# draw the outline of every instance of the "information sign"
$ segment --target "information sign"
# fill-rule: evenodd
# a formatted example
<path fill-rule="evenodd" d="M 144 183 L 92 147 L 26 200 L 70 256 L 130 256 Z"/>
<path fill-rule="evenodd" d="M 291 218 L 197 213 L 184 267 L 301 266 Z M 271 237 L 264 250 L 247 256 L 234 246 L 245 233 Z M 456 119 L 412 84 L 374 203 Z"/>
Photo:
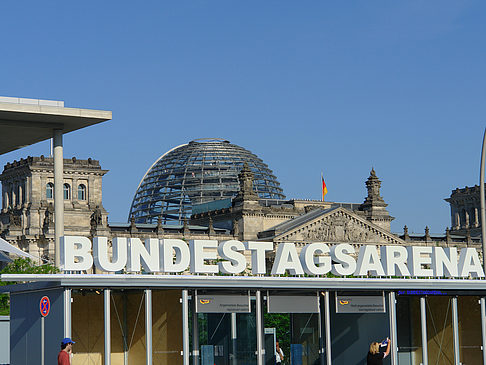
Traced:
<path fill-rule="evenodd" d="M 196 295 L 196 313 L 251 313 L 250 302 L 250 297 L 247 295 Z"/>
<path fill-rule="evenodd" d="M 336 313 L 385 313 L 385 301 L 384 296 L 346 296 L 336 295 Z"/>

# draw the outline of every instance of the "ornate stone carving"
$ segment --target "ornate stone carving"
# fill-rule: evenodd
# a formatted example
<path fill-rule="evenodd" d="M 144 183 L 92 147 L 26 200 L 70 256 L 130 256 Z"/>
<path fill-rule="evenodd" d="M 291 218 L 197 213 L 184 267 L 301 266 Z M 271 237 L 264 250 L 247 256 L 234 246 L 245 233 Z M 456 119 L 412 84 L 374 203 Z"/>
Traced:
<path fill-rule="evenodd" d="M 9 219 L 9 223 L 11 227 L 20 227 L 21 225 L 21 213 L 20 211 L 16 211 L 10 208 L 8 212 Z"/>
<path fill-rule="evenodd" d="M 339 216 L 338 219 L 332 219 L 328 218 L 317 223 L 302 233 L 304 240 L 315 241 L 325 241 L 348 242 L 366 242 L 370 239 L 376 236 L 364 227 L 358 222 L 351 220 L 346 220 Z"/>
<path fill-rule="evenodd" d="M 233 229 L 232 228 L 232 233 L 234 237 L 239 237 L 239 227 L 238 223 L 236 219 L 233 219 L 232 225 Z"/>
<path fill-rule="evenodd" d="M 97 205 L 90 217 L 90 221 L 91 227 L 97 227 L 98 225 L 102 225 L 102 214 L 101 210 L 98 205 Z"/>
<path fill-rule="evenodd" d="M 390 242 L 394 242 L 393 238 L 389 237 L 383 232 L 374 228 L 368 224 L 353 216 L 341 211 L 327 216 L 291 231 L 287 234 L 280 237 L 283 240 L 293 241 L 297 242 L 301 241 L 314 242 L 318 241 L 325 242 L 347 242 L 351 243 Z"/>
<path fill-rule="evenodd" d="M 239 183 L 240 189 L 237 195 L 233 201 L 236 202 L 258 200 L 259 198 L 255 191 L 253 189 L 253 183 L 254 175 L 249 166 L 247 162 L 245 162 L 243 167 L 238 176 Z"/>
<path fill-rule="evenodd" d="M 215 234 L 214 226 L 213 224 L 213 220 L 211 216 L 209 218 L 208 231 L 208 235 L 210 235 L 210 236 Z"/>
<path fill-rule="evenodd" d="M 49 228 L 54 222 L 54 208 L 52 203 L 49 203 L 45 211 L 44 216 L 43 227 L 45 230 Z"/>

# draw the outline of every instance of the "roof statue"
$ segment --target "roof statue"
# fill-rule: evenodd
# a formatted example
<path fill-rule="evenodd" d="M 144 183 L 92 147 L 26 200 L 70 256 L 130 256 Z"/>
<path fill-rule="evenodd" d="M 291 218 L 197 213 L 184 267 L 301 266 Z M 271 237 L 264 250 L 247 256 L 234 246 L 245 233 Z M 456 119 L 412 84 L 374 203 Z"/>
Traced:
<path fill-rule="evenodd" d="M 390 230 L 390 224 L 394 217 L 391 217 L 389 213 L 386 209 L 387 205 L 382 197 L 381 198 L 380 192 L 381 182 L 376 175 L 374 168 L 372 168 L 369 176 L 365 184 L 367 188 L 368 194 L 364 202 L 359 206 L 359 211 L 362 211 L 364 216 L 370 221 L 385 229 Z"/>

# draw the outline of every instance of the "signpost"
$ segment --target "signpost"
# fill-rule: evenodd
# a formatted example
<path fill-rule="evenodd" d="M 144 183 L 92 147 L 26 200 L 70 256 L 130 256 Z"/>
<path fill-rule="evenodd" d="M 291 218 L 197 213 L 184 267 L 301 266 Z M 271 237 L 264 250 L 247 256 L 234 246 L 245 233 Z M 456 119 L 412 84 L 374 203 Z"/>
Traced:
<path fill-rule="evenodd" d="M 50 308 L 50 301 L 48 297 L 47 296 L 43 296 L 40 301 L 40 311 L 41 315 L 43 318 L 47 316 L 49 314 Z"/>
<path fill-rule="evenodd" d="M 45 317 L 49 314 L 50 310 L 50 301 L 48 297 L 44 296 L 40 299 L 39 306 L 41 317 L 41 365 L 45 365 L 45 332 L 44 321 Z"/>

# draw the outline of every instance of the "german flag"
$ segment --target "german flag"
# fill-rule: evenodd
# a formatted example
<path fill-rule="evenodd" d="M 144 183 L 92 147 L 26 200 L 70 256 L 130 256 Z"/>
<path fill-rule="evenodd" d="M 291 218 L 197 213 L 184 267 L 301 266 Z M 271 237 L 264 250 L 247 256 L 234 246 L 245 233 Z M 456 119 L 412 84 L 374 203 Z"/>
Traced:
<path fill-rule="evenodd" d="M 325 196 L 328 192 L 326 184 L 323 177 L 323 174 L 321 173 L 322 189 L 322 200 L 323 202 L 325 200 Z"/>

